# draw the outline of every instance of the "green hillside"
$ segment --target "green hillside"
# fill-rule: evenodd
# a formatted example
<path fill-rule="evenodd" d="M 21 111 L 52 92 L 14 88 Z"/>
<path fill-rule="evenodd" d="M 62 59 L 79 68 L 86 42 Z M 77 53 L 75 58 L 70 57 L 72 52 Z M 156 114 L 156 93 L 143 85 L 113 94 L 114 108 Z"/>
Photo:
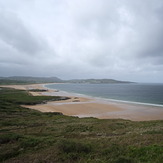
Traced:
<path fill-rule="evenodd" d="M 81 118 L 65 116 L 60 113 L 43 113 L 25 108 L 24 108 L 19 105 L 24 103 L 33 104 L 40 103 L 45 100 L 60 100 L 60 97 L 43 96 L 35 97 L 30 95 L 25 91 L 4 88 L 0 88 L 0 162 L 9 163 L 146 163 L 144 162 L 153 163 L 161 163 L 163 159 L 163 121 L 132 122 L 132 121 L 119 119 L 115 120 L 110 119 L 106 120 L 101 120 L 94 118 Z"/>

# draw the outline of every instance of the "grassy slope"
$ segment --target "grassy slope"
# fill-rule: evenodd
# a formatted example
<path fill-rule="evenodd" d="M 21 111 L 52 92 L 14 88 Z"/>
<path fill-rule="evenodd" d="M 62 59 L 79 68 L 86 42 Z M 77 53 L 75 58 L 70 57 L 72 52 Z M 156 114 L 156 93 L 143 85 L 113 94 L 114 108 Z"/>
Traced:
<path fill-rule="evenodd" d="M 3 88 L 4 89 L 0 89 L 0 162 L 21 162 L 26 163 L 33 162 L 37 163 L 44 162 L 58 162 L 74 163 L 78 162 L 83 163 L 87 162 L 92 163 L 122 163 L 139 162 L 160 163 L 163 159 L 163 121 L 135 122 L 120 119 L 114 120 L 101 120 L 93 118 L 85 118 L 81 119 L 74 117 L 66 116 L 55 113 L 44 113 L 20 107 L 19 104 L 28 103 L 37 103 L 43 100 L 48 100 L 53 97 L 36 97 L 30 96 L 27 92 L 23 91 Z"/>

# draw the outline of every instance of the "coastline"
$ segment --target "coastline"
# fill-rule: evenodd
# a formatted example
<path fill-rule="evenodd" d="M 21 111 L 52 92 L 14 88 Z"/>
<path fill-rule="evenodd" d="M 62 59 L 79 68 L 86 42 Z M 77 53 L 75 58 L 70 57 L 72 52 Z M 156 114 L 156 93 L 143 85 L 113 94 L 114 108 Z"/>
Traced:
<path fill-rule="evenodd" d="M 72 96 L 72 95 L 74 96 L 85 97 L 89 99 L 95 99 L 99 101 L 106 101 L 110 103 L 116 103 L 134 105 L 148 106 L 157 107 L 161 107 L 163 110 L 163 105 L 159 104 L 149 103 L 139 102 L 129 101 L 119 100 L 107 98 L 99 97 L 92 96 L 83 94 L 75 93 L 63 91 L 58 91 L 61 92 L 57 95 L 62 96 Z M 46 85 L 51 85 L 49 84 L 44 84 L 44 88 L 47 89 L 49 89 L 54 90 L 51 88 L 46 87 Z"/>
<path fill-rule="evenodd" d="M 119 101 L 114 100 L 114 101 L 96 98 L 80 95 L 74 93 L 70 93 L 62 91 L 55 90 L 47 88 L 46 85 L 50 83 L 44 83 L 46 84 L 41 84 L 19 85 L 7 85 L 3 87 L 8 87 L 18 89 L 28 90 L 33 89 L 45 89 L 48 91 L 46 92 L 29 92 L 34 96 L 42 95 L 59 96 L 67 96 L 71 98 L 68 100 L 52 102 L 48 102 L 47 104 L 42 104 L 30 106 L 24 105 L 22 106 L 29 108 L 41 111 L 42 112 L 62 112 L 64 115 L 75 116 L 82 118 L 85 117 L 93 117 L 101 119 L 126 119 L 136 121 L 140 121 L 159 120 L 163 120 L 163 108 L 156 106 L 140 104 L 119 102 Z"/>

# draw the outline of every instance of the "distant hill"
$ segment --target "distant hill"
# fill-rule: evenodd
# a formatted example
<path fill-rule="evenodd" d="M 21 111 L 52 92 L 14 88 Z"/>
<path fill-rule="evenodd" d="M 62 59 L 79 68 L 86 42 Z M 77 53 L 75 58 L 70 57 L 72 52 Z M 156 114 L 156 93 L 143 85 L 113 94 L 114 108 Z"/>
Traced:
<path fill-rule="evenodd" d="M 59 83 L 63 82 L 62 80 L 56 77 L 35 77 L 19 76 L 13 76 L 11 77 L 0 77 L 0 82 L 1 86 L 3 84 L 23 84 L 38 83 Z"/>
<path fill-rule="evenodd" d="M 10 77 L 0 77 L 0 82 L 1 86 L 3 84 L 29 84 L 36 83 L 34 84 L 41 83 L 80 83 L 87 84 L 85 83 L 96 84 L 108 84 L 125 83 L 130 83 L 132 82 L 124 81 L 120 81 L 112 79 L 79 79 L 67 80 L 63 80 L 56 77 L 37 77 L 21 76 L 14 76 Z"/>
<path fill-rule="evenodd" d="M 130 83 L 132 82 L 124 81 L 120 81 L 112 79 L 75 79 L 73 80 L 69 80 L 66 82 L 71 83 L 83 83 L 98 84 L 107 84 L 122 83 Z"/>

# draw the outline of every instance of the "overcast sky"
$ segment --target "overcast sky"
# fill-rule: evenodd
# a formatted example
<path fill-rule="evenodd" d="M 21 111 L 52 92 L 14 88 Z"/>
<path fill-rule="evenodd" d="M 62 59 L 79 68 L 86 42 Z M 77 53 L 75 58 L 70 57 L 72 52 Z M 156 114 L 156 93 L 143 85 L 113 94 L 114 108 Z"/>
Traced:
<path fill-rule="evenodd" d="M 144 82 L 163 82 L 163 0 L 0 0 L 0 76 L 56 76 L 63 79 L 82 78 L 112 78 L 120 80 L 124 80 Z"/>

